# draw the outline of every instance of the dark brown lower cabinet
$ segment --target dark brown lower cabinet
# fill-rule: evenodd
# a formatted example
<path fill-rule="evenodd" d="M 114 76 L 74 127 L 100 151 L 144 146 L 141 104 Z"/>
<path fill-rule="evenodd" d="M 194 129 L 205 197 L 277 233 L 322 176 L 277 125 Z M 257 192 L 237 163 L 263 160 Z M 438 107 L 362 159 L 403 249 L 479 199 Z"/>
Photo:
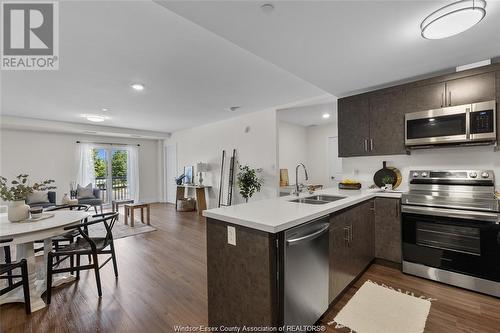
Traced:
<path fill-rule="evenodd" d="M 372 261 L 374 257 L 374 226 L 373 201 L 370 200 L 348 209 L 341 212 L 332 214 L 330 221 L 330 266 L 329 301 L 332 302 Z"/>
<path fill-rule="evenodd" d="M 207 265 L 208 299 L 208 322 L 210 326 L 274 326 L 278 325 L 277 262 L 276 234 L 272 234 L 256 230 L 233 225 L 236 229 L 236 247 L 227 243 L 227 229 L 228 223 L 207 218 Z"/>
<path fill-rule="evenodd" d="M 394 262 L 401 263 L 401 227 L 400 204 L 400 199 L 384 198 L 375 198 L 375 257 L 387 260 Z"/>

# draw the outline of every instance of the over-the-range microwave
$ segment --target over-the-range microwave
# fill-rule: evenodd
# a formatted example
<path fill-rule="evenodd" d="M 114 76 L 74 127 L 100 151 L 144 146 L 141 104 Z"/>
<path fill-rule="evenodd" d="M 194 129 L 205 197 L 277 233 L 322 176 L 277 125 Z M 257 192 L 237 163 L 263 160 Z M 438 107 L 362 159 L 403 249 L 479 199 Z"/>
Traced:
<path fill-rule="evenodd" d="M 430 145 L 472 143 L 487 142 L 495 142 L 497 137 L 496 132 L 496 101 L 483 102 L 443 108 L 405 114 L 405 145 L 410 147 L 413 146 L 425 146 Z"/>

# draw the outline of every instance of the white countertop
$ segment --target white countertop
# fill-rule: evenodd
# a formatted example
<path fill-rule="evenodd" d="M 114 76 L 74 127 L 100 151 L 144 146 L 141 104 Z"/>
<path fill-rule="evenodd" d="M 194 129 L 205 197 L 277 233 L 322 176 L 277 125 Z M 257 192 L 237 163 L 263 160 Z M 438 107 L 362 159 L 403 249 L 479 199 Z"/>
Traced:
<path fill-rule="evenodd" d="M 313 195 L 323 194 L 341 196 L 347 197 L 334 202 L 319 205 L 303 203 L 294 203 L 289 201 L 298 198 L 295 196 L 288 196 L 257 201 L 225 207 L 206 210 L 203 212 L 203 216 L 246 227 L 271 233 L 277 233 L 311 220 L 324 216 L 364 201 L 377 197 L 401 198 L 402 191 L 388 192 L 384 192 L 380 190 L 363 189 L 359 190 L 342 190 L 332 188 L 316 191 Z M 299 197 L 307 197 L 312 195 L 303 192 Z"/>

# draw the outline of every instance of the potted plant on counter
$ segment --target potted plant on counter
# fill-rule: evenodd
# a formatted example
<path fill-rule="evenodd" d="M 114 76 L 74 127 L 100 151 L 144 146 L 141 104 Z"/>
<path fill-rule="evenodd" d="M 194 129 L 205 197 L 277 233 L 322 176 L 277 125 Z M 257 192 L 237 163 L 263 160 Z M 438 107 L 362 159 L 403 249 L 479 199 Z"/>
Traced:
<path fill-rule="evenodd" d="M 246 165 L 244 166 L 239 166 L 239 172 L 237 175 L 237 183 L 239 190 L 239 192 L 245 200 L 245 202 L 248 202 L 248 199 L 256 192 L 260 191 L 264 180 L 257 175 L 263 170 L 259 169 L 253 169 Z"/>
<path fill-rule="evenodd" d="M 393 189 L 394 179 L 393 177 L 387 175 L 383 177 L 381 181 L 384 186 L 384 190 L 389 190 L 389 191 Z"/>
<path fill-rule="evenodd" d="M 47 180 L 35 183 L 31 186 L 28 183 L 28 174 L 20 174 L 8 184 L 7 178 L 0 176 L 0 198 L 9 203 L 8 210 L 8 220 L 12 222 L 16 222 L 28 219 L 29 217 L 29 211 L 30 207 L 25 203 L 27 196 L 34 191 L 43 191 L 57 188 L 51 185 L 56 181 L 52 180 Z"/>

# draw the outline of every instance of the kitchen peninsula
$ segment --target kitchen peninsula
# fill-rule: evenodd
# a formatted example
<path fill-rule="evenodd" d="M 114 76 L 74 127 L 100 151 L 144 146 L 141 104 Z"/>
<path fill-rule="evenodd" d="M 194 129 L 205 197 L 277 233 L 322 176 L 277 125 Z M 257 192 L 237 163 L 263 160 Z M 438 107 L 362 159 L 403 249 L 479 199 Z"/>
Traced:
<path fill-rule="evenodd" d="M 305 314 L 301 322 L 314 323 L 326 310 L 329 304 L 365 270 L 375 257 L 397 262 L 401 262 L 400 219 L 400 193 L 369 190 L 346 190 L 328 189 L 316 192 L 314 196 L 306 194 L 271 199 L 208 210 L 203 213 L 207 220 L 208 312 L 209 325 L 241 326 L 245 325 L 270 326 L 295 325 L 287 318 L 295 318 L 304 310 L 294 308 L 295 304 L 306 302 L 308 298 L 317 300 L 318 305 L 313 306 L 315 313 Z M 307 202 L 307 198 L 332 201 L 328 202 Z M 294 297 L 300 297 L 301 302 L 288 302 Z"/>

